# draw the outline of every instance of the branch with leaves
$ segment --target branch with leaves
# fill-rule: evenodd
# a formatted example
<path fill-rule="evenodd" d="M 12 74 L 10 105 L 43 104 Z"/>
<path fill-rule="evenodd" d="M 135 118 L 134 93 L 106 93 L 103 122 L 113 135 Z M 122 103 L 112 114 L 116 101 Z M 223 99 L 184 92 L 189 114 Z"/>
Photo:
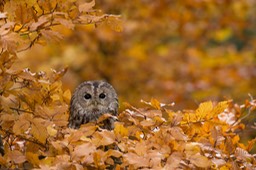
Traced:
<path fill-rule="evenodd" d="M 110 25 L 117 25 L 113 28 L 119 32 L 121 28 L 121 21 L 119 20 L 120 16 L 104 14 L 99 10 L 93 9 L 95 5 L 95 1 L 87 2 L 89 3 L 79 1 L 75 2 L 67 0 L 68 1 L 59 0 L 49 1 L 51 0 L 43 1 L 18 1 L 10 0 L 2 3 L 4 11 L 1 11 L 0 16 L 0 35 L 1 55 L 6 51 L 10 53 L 14 53 L 28 50 L 30 48 L 36 43 L 41 44 L 45 44 L 50 41 L 55 41 L 59 42 L 63 38 L 63 34 L 53 28 L 56 26 L 60 26 L 66 29 L 74 30 L 76 24 L 80 24 L 87 25 L 92 24 L 97 25 L 103 22 L 107 22 Z"/>

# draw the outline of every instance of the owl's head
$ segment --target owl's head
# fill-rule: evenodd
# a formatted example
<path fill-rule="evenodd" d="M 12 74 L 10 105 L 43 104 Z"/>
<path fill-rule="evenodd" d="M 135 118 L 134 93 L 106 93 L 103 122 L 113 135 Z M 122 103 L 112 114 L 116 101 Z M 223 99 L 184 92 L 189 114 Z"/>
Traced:
<path fill-rule="evenodd" d="M 118 102 L 117 95 L 117 94 L 114 88 L 108 83 L 104 81 L 87 81 L 80 84 L 75 91 L 74 96 L 76 96 L 77 99 L 80 106 L 87 109 L 94 109 L 102 111 L 105 110 L 110 107 L 114 104 L 117 105 L 113 107 L 118 107 Z"/>

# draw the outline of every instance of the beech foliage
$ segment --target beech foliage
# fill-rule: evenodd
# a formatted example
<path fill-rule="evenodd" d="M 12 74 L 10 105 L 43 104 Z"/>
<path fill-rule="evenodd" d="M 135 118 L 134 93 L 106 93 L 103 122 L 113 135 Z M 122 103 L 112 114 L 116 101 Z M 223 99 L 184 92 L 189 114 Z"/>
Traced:
<path fill-rule="evenodd" d="M 61 40 L 66 37 L 55 27 L 62 26 L 72 31 L 79 24 L 99 26 L 97 25 L 105 24 L 116 31 L 122 31 L 122 24 L 118 16 L 103 13 L 99 10 L 94 9 L 95 1 L 88 2 L 69 0 L 53 0 L 45 1 L 37 0 L 11 1 L 6 0 L 0 3 L 0 31 L 1 56 L 0 61 L 0 130 L 4 143 L 5 154 L 0 157 L 0 163 L 3 168 L 48 169 L 104 169 L 108 168 L 123 169 L 220 169 L 256 169 L 256 157 L 251 151 L 255 144 L 256 138 L 242 143 L 239 134 L 243 132 L 245 126 L 241 121 L 247 116 L 255 114 L 256 106 L 256 101 L 252 96 L 242 104 L 237 104 L 231 100 L 216 102 L 211 101 L 199 103 L 197 110 L 173 110 L 173 103 L 169 104 L 162 103 L 153 98 L 149 101 L 141 101 L 145 107 L 139 109 L 128 103 L 124 104 L 125 109 L 119 115 L 114 130 L 108 131 L 100 128 L 100 123 L 110 115 L 103 115 L 98 121 L 83 125 L 77 130 L 71 129 L 67 127 L 71 94 L 69 89 L 64 90 L 62 80 L 68 68 L 53 70 L 48 74 L 42 71 L 34 72 L 27 68 L 21 69 L 15 65 L 19 62 L 18 53 L 29 49 L 36 44 L 44 45 Z"/>

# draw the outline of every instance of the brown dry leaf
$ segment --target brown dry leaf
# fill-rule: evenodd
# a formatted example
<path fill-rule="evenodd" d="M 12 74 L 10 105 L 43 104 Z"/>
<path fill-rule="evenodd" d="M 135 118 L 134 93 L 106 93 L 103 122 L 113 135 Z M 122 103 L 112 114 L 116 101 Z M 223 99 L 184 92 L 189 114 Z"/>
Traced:
<path fill-rule="evenodd" d="M 225 143 L 225 147 L 227 154 L 232 154 L 234 152 L 235 148 L 234 144 L 233 146 L 232 138 L 228 136 L 227 135 Z"/>
<path fill-rule="evenodd" d="M 24 134 L 28 129 L 30 126 L 30 122 L 24 119 L 18 119 L 14 124 L 13 128 L 13 132 L 18 135 Z"/>
<path fill-rule="evenodd" d="M 35 75 L 37 74 L 30 72 L 30 70 L 26 68 L 27 69 L 25 69 L 17 75 L 19 76 L 19 77 L 23 79 L 33 81 L 37 81 L 37 78 L 36 80 Z"/>
<path fill-rule="evenodd" d="M 81 140 L 79 139 L 83 136 L 83 132 L 79 130 L 78 131 L 74 130 L 73 131 L 75 132 L 71 133 L 71 134 L 68 138 L 68 142 L 70 143 L 77 142 L 79 140 Z"/>
<path fill-rule="evenodd" d="M 127 153 L 123 155 L 125 161 L 129 164 L 134 165 L 136 169 L 144 167 L 148 167 L 149 166 L 149 162 L 148 159 L 147 159 L 142 156 L 138 156 L 137 154 L 130 152 Z"/>
<path fill-rule="evenodd" d="M 39 155 L 31 152 L 26 152 L 26 157 L 28 161 L 34 165 L 38 166 L 40 162 L 38 158 Z"/>
<path fill-rule="evenodd" d="M 108 113 L 106 113 L 104 114 L 97 119 L 97 124 L 98 124 L 111 117 L 112 117 L 114 116 Z"/>
<path fill-rule="evenodd" d="M 9 151 L 7 154 L 7 159 L 14 162 L 14 163 L 21 164 L 19 163 L 24 163 L 26 161 L 26 157 L 21 152 L 17 150 L 12 150 L 14 151 Z"/>
<path fill-rule="evenodd" d="M 189 139 L 187 135 L 186 136 L 180 127 L 172 127 L 170 130 L 172 136 L 177 140 L 187 141 Z"/>
<path fill-rule="evenodd" d="M 123 154 L 123 153 L 117 150 L 110 149 L 109 151 L 108 149 L 106 154 L 108 157 L 112 156 L 118 158 L 122 156 Z"/>
<path fill-rule="evenodd" d="M 36 139 L 40 142 L 44 144 L 45 143 L 48 136 L 47 130 L 45 126 L 42 124 L 40 120 L 36 119 L 35 118 L 33 122 L 31 122 L 31 130 L 30 132 L 35 138 Z"/>
<path fill-rule="evenodd" d="M 207 168 L 211 166 L 211 163 L 208 159 L 208 158 L 202 155 L 199 154 L 201 153 L 198 153 L 194 155 L 189 158 L 189 159 L 191 162 L 192 163 L 198 167 L 203 168 Z"/>
<path fill-rule="evenodd" d="M 0 165 L 7 165 L 7 161 L 6 158 L 4 158 L 1 154 L 0 157 Z"/>
<path fill-rule="evenodd" d="M 219 127 L 214 126 L 211 130 L 211 137 L 213 138 L 214 142 L 213 144 L 216 146 L 218 146 L 221 142 L 225 140 L 225 139 L 222 135 L 220 130 Z"/>
<path fill-rule="evenodd" d="M 155 125 L 155 121 L 151 119 L 146 119 L 148 120 L 144 120 L 140 122 L 140 126 L 141 125 L 144 127 L 153 127 L 151 126 Z"/>
<path fill-rule="evenodd" d="M 173 170 L 177 169 L 178 168 L 180 163 L 182 159 L 182 153 L 178 152 L 173 152 L 167 159 L 167 161 L 164 167 L 164 169 Z"/>
<path fill-rule="evenodd" d="M 95 0 L 92 0 L 92 1 L 88 3 L 84 3 L 80 4 L 78 8 L 80 12 L 88 12 L 92 10 L 92 9 L 95 5 Z"/>
<path fill-rule="evenodd" d="M 251 155 L 245 150 L 241 148 L 236 148 L 235 153 L 236 158 L 239 160 L 241 160 L 245 161 L 249 159 L 249 158 L 253 156 Z"/>
<path fill-rule="evenodd" d="M 40 27 L 44 26 L 48 21 L 49 23 L 49 18 L 46 16 L 41 16 L 38 20 L 37 22 L 33 22 L 30 26 L 29 29 L 30 31 L 34 31 L 38 29 L 40 29 Z"/>
<path fill-rule="evenodd" d="M 97 147 L 100 146 L 106 146 L 114 143 L 115 141 L 115 136 L 113 132 L 106 130 L 105 130 L 101 132 L 95 132 L 95 134 L 93 136 L 92 141 Z"/>
<path fill-rule="evenodd" d="M 69 29 L 74 30 L 75 26 L 76 25 L 71 22 L 73 21 L 63 18 L 55 18 L 54 20 L 64 26 Z"/>
<path fill-rule="evenodd" d="M 96 146 L 95 146 L 91 143 L 84 143 L 84 144 L 76 146 L 74 150 L 75 151 L 71 153 L 72 159 L 77 160 L 78 160 L 82 157 L 92 157 L 94 152 L 96 152 Z"/>
<path fill-rule="evenodd" d="M 58 32 L 50 30 L 42 30 L 40 31 L 42 35 L 47 41 L 52 42 L 60 42 L 63 38 L 62 34 L 61 34 Z"/>
<path fill-rule="evenodd" d="M 10 33 L 8 34 L 7 34 L 1 37 L 0 42 L 1 47 L 2 45 L 2 49 L 7 51 L 13 54 L 15 53 L 18 47 L 18 43 L 16 42 L 20 42 L 21 44 L 22 40 L 21 41 L 20 36 L 16 33 Z"/>
<path fill-rule="evenodd" d="M 134 149 L 137 155 L 141 156 L 146 155 L 144 154 L 148 152 L 147 144 L 143 141 L 139 142 L 137 142 Z"/>
<path fill-rule="evenodd" d="M 4 122 L 11 122 L 16 120 L 15 116 L 16 118 L 16 116 L 8 114 L 5 114 L 1 115 L 1 120 Z"/>
<path fill-rule="evenodd" d="M 186 143 L 185 148 L 185 152 L 187 157 L 193 157 L 193 155 L 194 155 L 201 152 L 201 148 L 200 148 L 198 143 L 194 142 L 189 142 L 191 143 Z"/>

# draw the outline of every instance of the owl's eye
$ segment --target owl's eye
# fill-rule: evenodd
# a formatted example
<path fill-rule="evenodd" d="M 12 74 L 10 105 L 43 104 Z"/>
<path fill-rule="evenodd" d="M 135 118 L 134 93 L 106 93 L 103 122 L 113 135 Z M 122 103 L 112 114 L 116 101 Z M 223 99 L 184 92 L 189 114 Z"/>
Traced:
<path fill-rule="evenodd" d="M 89 93 L 86 93 L 84 96 L 84 98 L 88 100 L 89 99 L 92 97 Z"/>
<path fill-rule="evenodd" d="M 103 93 L 101 93 L 99 96 L 99 98 L 103 99 L 107 96 Z"/>

